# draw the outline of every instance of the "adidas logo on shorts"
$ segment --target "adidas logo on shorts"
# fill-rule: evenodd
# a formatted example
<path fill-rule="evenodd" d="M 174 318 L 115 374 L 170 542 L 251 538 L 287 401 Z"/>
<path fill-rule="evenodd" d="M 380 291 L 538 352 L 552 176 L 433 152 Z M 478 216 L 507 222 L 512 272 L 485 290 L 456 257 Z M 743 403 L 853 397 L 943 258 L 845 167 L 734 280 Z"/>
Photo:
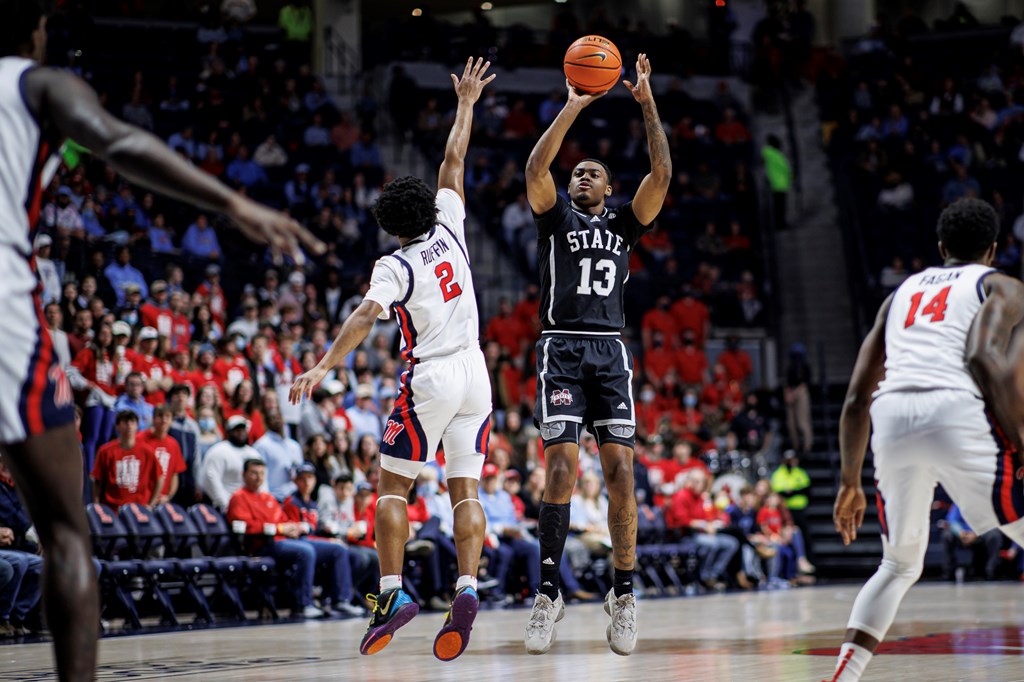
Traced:
<path fill-rule="evenodd" d="M 616 409 L 621 410 L 627 410 L 628 406 L 623 402 L 621 402 L 617 407 Z"/>
<path fill-rule="evenodd" d="M 555 562 L 553 561 L 551 557 L 547 557 L 549 558 L 545 558 L 542 562 L 542 564 L 547 565 L 554 565 Z"/>

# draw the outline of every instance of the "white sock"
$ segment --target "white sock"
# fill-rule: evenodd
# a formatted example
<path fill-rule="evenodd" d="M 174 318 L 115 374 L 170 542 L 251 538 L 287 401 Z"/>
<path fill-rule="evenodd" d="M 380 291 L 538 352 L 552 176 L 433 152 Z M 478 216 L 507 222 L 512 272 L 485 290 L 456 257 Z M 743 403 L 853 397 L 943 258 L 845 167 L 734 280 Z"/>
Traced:
<path fill-rule="evenodd" d="M 478 582 L 476 577 L 468 575 L 460 575 L 456 585 L 456 591 L 457 591 L 465 587 L 470 587 L 474 590 L 477 590 Z"/>
<path fill-rule="evenodd" d="M 380 578 L 380 591 L 384 592 L 391 589 L 402 587 L 402 575 L 385 575 Z"/>
<path fill-rule="evenodd" d="M 831 682 L 858 682 L 863 674 L 874 653 L 865 648 L 850 642 L 842 644 L 834 678 Z"/>

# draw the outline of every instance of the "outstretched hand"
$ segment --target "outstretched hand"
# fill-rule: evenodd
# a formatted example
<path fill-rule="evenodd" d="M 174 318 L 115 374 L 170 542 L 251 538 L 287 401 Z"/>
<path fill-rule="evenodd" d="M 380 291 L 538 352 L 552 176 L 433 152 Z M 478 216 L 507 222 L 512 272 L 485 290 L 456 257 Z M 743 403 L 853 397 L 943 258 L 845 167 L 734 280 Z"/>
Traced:
<path fill-rule="evenodd" d="M 296 378 L 289 392 L 289 402 L 294 405 L 299 403 L 303 400 L 311 397 L 314 390 L 323 380 L 329 372 L 318 365 Z"/>
<path fill-rule="evenodd" d="M 646 54 L 642 53 L 637 56 L 636 67 L 637 76 L 635 85 L 628 80 L 621 81 L 631 92 L 637 102 L 642 103 L 653 99 L 653 91 L 650 84 L 651 66 Z"/>
<path fill-rule="evenodd" d="M 461 79 L 454 74 L 450 74 L 455 90 L 460 101 L 465 101 L 472 104 L 478 100 L 485 86 L 495 79 L 496 75 L 492 73 L 489 77 L 483 78 L 490 65 L 489 61 L 485 61 L 481 58 L 477 58 L 476 63 L 471 56 L 468 60 Z"/>
<path fill-rule="evenodd" d="M 857 538 L 857 530 L 862 525 L 866 506 L 866 498 L 861 486 L 853 486 L 841 485 L 835 502 L 833 517 L 836 531 L 840 533 L 844 545 L 848 545 Z"/>
<path fill-rule="evenodd" d="M 568 103 L 578 102 L 582 108 L 587 106 L 591 103 L 607 94 L 607 90 L 597 93 L 587 93 L 579 90 L 572 86 L 567 79 L 566 84 L 569 93 L 568 98 Z"/>
<path fill-rule="evenodd" d="M 269 245 L 275 263 L 280 263 L 282 254 L 289 254 L 299 266 L 305 264 L 305 255 L 302 248 L 303 245 L 316 255 L 320 255 L 326 252 L 326 245 L 291 217 L 261 205 L 245 197 L 237 197 L 233 206 L 228 210 L 228 215 L 246 237 L 256 242 Z"/>

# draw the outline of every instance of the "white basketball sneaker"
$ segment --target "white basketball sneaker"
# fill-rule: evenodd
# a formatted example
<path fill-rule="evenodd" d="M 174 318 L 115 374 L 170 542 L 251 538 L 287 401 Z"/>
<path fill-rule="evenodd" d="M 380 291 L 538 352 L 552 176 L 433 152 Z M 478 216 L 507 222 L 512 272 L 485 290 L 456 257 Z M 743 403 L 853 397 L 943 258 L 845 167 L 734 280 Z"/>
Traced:
<path fill-rule="evenodd" d="M 529 654 L 538 655 L 548 652 L 556 638 L 554 626 L 559 621 L 564 617 L 564 602 L 561 594 L 553 601 L 543 593 L 538 593 L 534 602 L 530 619 L 526 627 L 525 642 L 526 649 Z"/>
<path fill-rule="evenodd" d="M 606 635 L 611 650 L 618 655 L 627 656 L 632 653 L 636 645 L 638 635 L 637 626 L 637 606 L 635 594 L 631 593 L 620 597 L 615 597 L 614 590 L 610 590 L 607 595 L 604 608 L 611 617 L 612 621 L 607 628 Z"/>

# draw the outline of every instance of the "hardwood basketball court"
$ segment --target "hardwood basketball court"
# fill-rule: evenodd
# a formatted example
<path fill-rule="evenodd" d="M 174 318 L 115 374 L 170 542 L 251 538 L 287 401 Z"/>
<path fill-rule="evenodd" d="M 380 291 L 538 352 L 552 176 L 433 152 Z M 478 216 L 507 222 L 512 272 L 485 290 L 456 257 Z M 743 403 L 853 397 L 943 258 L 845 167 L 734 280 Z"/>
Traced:
<path fill-rule="evenodd" d="M 786 591 L 641 601 L 640 608 L 640 639 L 636 653 L 626 659 L 609 652 L 605 638 L 606 617 L 601 604 L 571 605 L 557 629 L 558 638 L 549 654 L 536 657 L 525 654 L 521 638 L 529 612 L 523 609 L 481 611 L 468 652 L 448 665 L 433 659 L 430 646 L 444 614 L 422 612 L 381 655 L 361 657 L 356 649 L 366 624 L 364 620 L 315 621 L 115 637 L 102 639 L 98 680 L 245 680 L 249 682 L 287 680 L 358 680 L 362 682 L 412 682 L 422 680 L 500 680 L 573 682 L 671 680 L 744 681 L 816 681 L 829 678 L 857 585 L 840 585 Z M 864 680 L 997 681 L 1024 680 L 1024 588 L 1014 583 L 955 585 L 931 583 L 912 588 L 882 654 L 875 657 Z M 49 643 L 0 645 L 0 680 L 53 680 Z"/>

